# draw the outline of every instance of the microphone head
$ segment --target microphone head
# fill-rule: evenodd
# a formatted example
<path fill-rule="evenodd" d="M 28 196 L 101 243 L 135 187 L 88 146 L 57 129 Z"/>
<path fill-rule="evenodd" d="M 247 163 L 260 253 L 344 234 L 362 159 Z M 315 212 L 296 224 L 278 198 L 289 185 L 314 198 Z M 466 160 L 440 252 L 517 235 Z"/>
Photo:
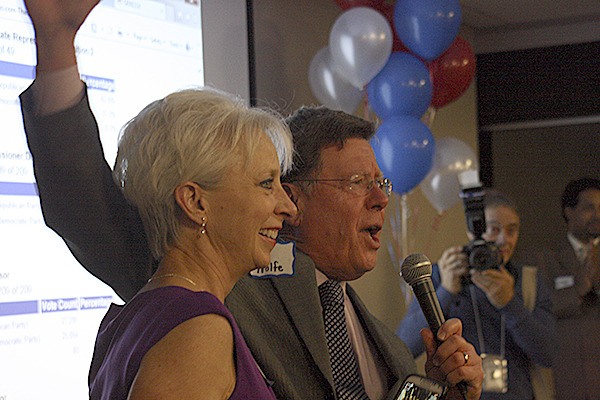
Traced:
<path fill-rule="evenodd" d="M 411 285 L 424 278 L 431 277 L 432 271 L 432 265 L 428 257 L 420 253 L 414 253 L 406 257 L 402 263 L 401 268 L 401 275 L 407 284 Z"/>

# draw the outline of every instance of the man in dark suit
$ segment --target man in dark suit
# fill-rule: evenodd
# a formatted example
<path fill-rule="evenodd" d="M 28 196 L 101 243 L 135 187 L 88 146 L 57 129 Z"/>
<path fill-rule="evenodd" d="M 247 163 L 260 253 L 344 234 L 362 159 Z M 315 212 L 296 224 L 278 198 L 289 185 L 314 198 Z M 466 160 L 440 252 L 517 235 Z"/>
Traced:
<path fill-rule="evenodd" d="M 414 361 L 403 343 L 367 310 L 355 292 L 344 282 L 356 279 L 374 267 L 390 186 L 382 177 L 368 140 L 374 132 L 373 124 L 355 117 L 323 108 L 305 108 L 287 120 L 296 139 L 295 169 L 284 178 L 286 190 L 299 209 L 297 217 L 286 222 L 286 238 L 293 241 L 278 248 L 270 267 L 259 270 L 238 282 L 225 302 L 233 313 L 256 360 L 280 399 L 338 399 L 329 357 L 318 287 L 321 282 L 331 280 L 342 282 L 348 334 L 366 393 L 371 398 L 385 398 L 409 374 L 415 372 Z M 29 2 L 28 6 L 37 34 L 38 60 L 36 81 L 21 97 L 25 125 L 45 220 L 65 241 L 76 258 L 93 274 L 111 286 L 123 299 L 128 300 L 146 283 L 154 265 L 137 211 L 128 204 L 112 179 L 112 171 L 104 159 L 98 135 L 98 127 L 89 108 L 84 88 L 78 76 L 73 45 L 75 32 L 87 13 L 81 10 L 56 18 L 56 13 L 68 13 L 60 1 Z M 482 381 L 481 361 L 473 347 L 460 336 L 460 324 L 455 319 L 445 325 L 446 340 L 437 348 L 432 333 L 424 337 L 430 351 L 428 374 L 452 384 L 467 382 L 468 398 L 478 398 Z M 86 0 L 77 7 L 93 6 L 98 0 Z"/>
<path fill-rule="evenodd" d="M 567 233 L 561 241 L 537 254 L 537 265 L 542 266 L 552 289 L 553 310 L 557 318 L 558 347 L 554 364 L 556 399 L 593 399 L 598 398 L 600 391 L 600 302 L 598 298 L 600 294 L 600 263 L 599 259 L 600 233 L 600 179 L 582 178 L 567 183 L 562 198 L 562 213 L 567 226 Z"/>

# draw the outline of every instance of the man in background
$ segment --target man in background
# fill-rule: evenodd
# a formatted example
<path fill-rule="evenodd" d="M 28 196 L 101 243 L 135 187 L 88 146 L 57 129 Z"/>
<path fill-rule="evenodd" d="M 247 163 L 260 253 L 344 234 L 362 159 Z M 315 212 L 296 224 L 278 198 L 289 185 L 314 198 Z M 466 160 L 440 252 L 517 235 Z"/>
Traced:
<path fill-rule="evenodd" d="M 569 182 L 564 189 L 561 201 L 563 217 L 566 223 L 567 232 L 561 241 L 538 253 L 535 262 L 543 268 L 552 292 L 553 310 L 557 318 L 557 327 L 558 343 L 554 368 L 556 399 L 596 399 L 600 394 L 600 259 L 599 255 L 600 241 L 600 179 L 582 178 Z"/>

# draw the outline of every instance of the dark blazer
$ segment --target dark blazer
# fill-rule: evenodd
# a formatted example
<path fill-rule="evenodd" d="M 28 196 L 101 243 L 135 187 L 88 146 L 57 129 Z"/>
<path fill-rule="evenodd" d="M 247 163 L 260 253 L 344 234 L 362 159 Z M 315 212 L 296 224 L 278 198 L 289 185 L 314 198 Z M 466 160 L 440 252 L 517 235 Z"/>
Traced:
<path fill-rule="evenodd" d="M 556 399 L 597 399 L 600 395 L 600 302 L 582 304 L 574 286 L 569 286 L 568 282 L 572 279 L 576 281 L 582 271 L 582 267 L 578 260 L 573 248 L 566 237 L 546 250 L 538 252 L 536 263 L 541 267 L 547 278 L 552 292 L 553 309 L 557 319 L 557 331 L 558 343 L 554 367 Z"/>
<path fill-rule="evenodd" d="M 129 205 L 120 189 L 113 181 L 112 170 L 105 160 L 96 121 L 89 107 L 87 95 L 77 106 L 62 112 L 40 118 L 33 115 L 33 103 L 31 90 L 27 89 L 20 97 L 27 142 L 33 158 L 34 172 L 44 219 L 47 226 L 59 234 L 75 257 L 89 272 L 112 287 L 118 295 L 126 301 L 132 298 L 153 273 L 152 258 L 138 211 Z"/>
<path fill-rule="evenodd" d="M 98 133 L 98 128 L 85 97 L 77 106 L 54 115 L 38 118 L 31 114 L 32 104 L 31 94 L 28 89 L 21 96 L 22 108 L 29 147 L 33 157 L 35 174 L 46 224 L 58 233 L 81 264 L 91 273 L 109 285 L 125 300 L 129 300 L 146 282 L 154 269 L 140 218 L 136 210 L 129 205 L 112 179 L 112 171 L 104 159 Z M 261 278 L 245 277 L 238 282 L 226 300 L 253 354 L 266 377 L 273 382 L 273 388 L 279 399 L 333 399 L 333 380 L 330 368 L 313 261 L 307 256 L 298 252 L 296 262 L 296 274 L 292 277 Z M 416 370 L 414 361 L 404 343 L 370 313 L 352 288 L 347 284 L 347 291 L 368 337 L 378 352 L 377 356 L 386 371 L 386 379 L 390 388 Z"/>

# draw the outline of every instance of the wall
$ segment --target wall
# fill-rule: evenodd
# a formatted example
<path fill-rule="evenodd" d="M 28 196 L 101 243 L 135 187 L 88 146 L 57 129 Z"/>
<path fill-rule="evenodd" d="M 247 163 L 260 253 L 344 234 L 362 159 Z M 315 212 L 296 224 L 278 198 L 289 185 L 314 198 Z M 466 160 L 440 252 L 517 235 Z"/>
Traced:
<path fill-rule="evenodd" d="M 272 106 L 286 115 L 302 105 L 317 103 L 311 93 L 308 82 L 308 65 L 317 51 L 328 44 L 329 31 L 341 10 L 333 0 L 311 1 L 281 0 L 254 0 L 254 26 L 257 104 Z"/>
<path fill-rule="evenodd" d="M 317 51 L 328 44 L 329 31 L 342 11 L 333 0 L 311 1 L 285 0 L 254 0 L 254 19 L 256 62 L 256 80 L 257 104 L 271 106 L 286 114 L 302 105 L 319 103 L 312 95 L 308 83 L 308 65 Z M 467 243 L 464 217 L 461 203 L 457 204 L 440 217 L 418 189 L 407 195 L 409 218 L 409 252 L 422 252 L 435 261 L 448 246 Z M 393 237 L 389 221 L 401 212 L 399 201 L 396 195 L 388 207 L 386 224 L 383 235 L 384 243 L 379 253 L 378 266 L 374 271 L 353 283 L 372 312 L 392 329 L 397 326 L 405 310 L 405 303 L 401 281 L 396 269 L 402 259 L 392 260 L 387 249 Z M 464 141 L 476 151 L 477 133 L 475 84 L 460 99 L 437 111 L 431 127 L 434 137 L 452 136 Z M 463 37 L 470 41 L 470 32 L 462 32 Z"/>
<path fill-rule="evenodd" d="M 560 198 L 565 186 L 570 180 L 585 176 L 600 178 L 600 164 L 597 159 L 600 152 L 600 80 L 597 75 L 600 62 L 600 41 L 482 54 L 478 58 L 478 117 L 480 128 L 481 149 L 488 161 L 482 171 L 483 180 L 515 198 L 521 216 L 521 233 L 515 257 L 525 262 L 529 251 L 543 246 L 547 247 L 564 238 L 566 227 L 561 215 Z"/>
<path fill-rule="evenodd" d="M 600 164 L 597 159 L 600 152 L 600 124 L 590 124 L 509 130 L 492 132 L 492 160 L 494 168 L 494 185 L 514 198 L 520 210 L 521 218 L 521 233 L 515 257 L 523 261 L 531 261 L 528 256 L 530 252 L 543 246 L 550 246 L 565 237 L 566 225 L 561 214 L 560 199 L 565 186 L 570 180 L 582 177 L 600 178 Z"/>

